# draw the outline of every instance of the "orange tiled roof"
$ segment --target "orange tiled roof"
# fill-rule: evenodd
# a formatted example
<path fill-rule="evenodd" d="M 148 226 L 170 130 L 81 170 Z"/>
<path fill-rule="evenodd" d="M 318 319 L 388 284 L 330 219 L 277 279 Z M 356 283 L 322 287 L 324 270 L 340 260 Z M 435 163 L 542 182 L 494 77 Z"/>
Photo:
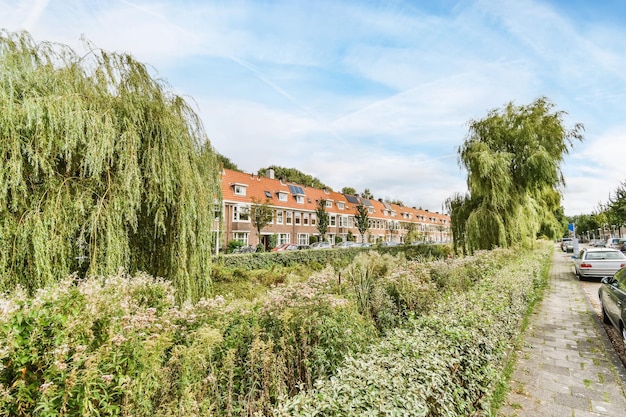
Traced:
<path fill-rule="evenodd" d="M 268 198 L 271 206 L 313 212 L 317 209 L 317 201 L 323 199 L 333 201 L 333 206 L 325 208 L 328 213 L 350 215 L 356 215 L 356 205 L 349 202 L 343 194 L 337 192 L 324 190 L 271 178 L 232 170 L 223 169 L 221 184 L 223 198 L 225 202 L 249 204 L 254 200 L 265 202 Z M 368 200 L 374 209 L 374 213 L 369 213 L 369 217 L 373 219 L 382 219 L 400 221 L 409 221 L 435 224 L 450 223 L 449 216 L 435 212 L 397 205 L 398 204 L 384 203 L 378 200 Z M 298 203 L 295 196 L 290 189 L 289 185 L 301 187 L 304 194 L 302 203 Z M 244 186 L 246 190 L 246 195 L 236 195 L 234 185 Z M 287 197 L 287 201 L 280 201 L 278 195 L 283 192 Z M 344 209 L 340 209 L 337 203 L 343 203 Z M 392 216 L 389 209 L 396 215 Z"/>

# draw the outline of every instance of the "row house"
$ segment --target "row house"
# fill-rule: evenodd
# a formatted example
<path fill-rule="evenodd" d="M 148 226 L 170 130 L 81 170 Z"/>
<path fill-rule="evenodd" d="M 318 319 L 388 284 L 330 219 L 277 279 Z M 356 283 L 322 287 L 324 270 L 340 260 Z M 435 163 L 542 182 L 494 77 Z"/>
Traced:
<path fill-rule="evenodd" d="M 325 199 L 329 222 L 326 239 L 333 243 L 340 238 L 345 241 L 350 233 L 358 243 L 362 239 L 355 220 L 356 208 L 361 203 L 368 209 L 369 228 L 363 238 L 366 242 L 375 243 L 381 241 L 403 243 L 407 234 L 412 230 L 418 231 L 422 240 L 430 242 L 448 242 L 451 237 L 449 216 L 435 212 L 393 204 L 379 200 L 373 200 L 288 182 L 275 178 L 271 169 L 267 177 L 225 169 L 221 172 L 221 187 L 223 200 L 221 222 L 218 231 L 222 247 L 227 246 L 228 242 L 234 240 L 240 241 L 245 245 L 256 245 L 260 243 L 269 248 L 270 236 L 276 235 L 277 246 L 284 243 L 309 244 L 311 236 L 318 236 L 316 213 L 318 201 Z M 261 230 L 261 236 L 257 236 L 257 232 L 250 219 L 251 206 L 256 202 L 268 203 L 274 211 L 273 221 Z"/>

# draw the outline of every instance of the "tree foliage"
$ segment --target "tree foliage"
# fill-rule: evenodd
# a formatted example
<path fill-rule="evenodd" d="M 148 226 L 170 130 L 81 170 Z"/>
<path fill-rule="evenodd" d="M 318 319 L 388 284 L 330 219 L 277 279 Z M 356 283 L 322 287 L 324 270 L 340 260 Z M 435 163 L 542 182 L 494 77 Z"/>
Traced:
<path fill-rule="evenodd" d="M 356 195 L 357 193 L 355 188 L 351 187 L 343 187 L 341 191 L 342 194 L 347 195 Z"/>
<path fill-rule="evenodd" d="M 281 178 L 285 181 L 321 189 L 326 189 L 330 191 L 333 189 L 324 184 L 318 179 L 310 175 L 304 173 L 294 168 L 286 168 L 272 165 L 266 168 L 259 169 L 258 175 L 263 176 L 267 176 L 267 172 L 271 169 L 273 169 L 275 178 Z"/>
<path fill-rule="evenodd" d="M 31 291 L 75 271 L 96 275 L 114 274 L 121 268 L 166 277 L 175 283 L 180 299 L 197 298 L 208 293 L 215 202 L 220 190 L 216 159 L 198 117 L 188 104 L 162 81 L 152 78 L 147 68 L 127 54 L 108 53 L 91 47 L 86 55 L 80 56 L 67 46 L 43 42 L 37 44 L 29 34 L 2 31 L 0 37 L 0 156 L 0 290 L 10 289 L 19 284 Z"/>
<path fill-rule="evenodd" d="M 467 183 L 469 194 L 465 196 L 455 195 L 446 202 L 451 215 L 454 240 L 457 249 L 470 251 L 515 245 L 531 246 L 540 231 L 550 237 L 556 237 L 562 229 L 562 224 L 556 216 L 561 207 L 561 187 L 565 184 L 560 167 L 564 157 L 572 146 L 574 140 L 582 140 L 583 125 L 577 124 L 571 129 L 566 129 L 562 123 L 566 112 L 554 110 L 554 105 L 545 98 L 539 98 L 529 105 L 517 106 L 510 103 L 502 109 L 491 111 L 485 119 L 470 121 L 468 135 L 465 142 L 458 150 L 460 165 L 468 171 Z"/>
<path fill-rule="evenodd" d="M 236 164 L 232 162 L 229 158 L 219 153 L 216 153 L 216 156 L 222 168 L 224 168 L 240 172 L 243 172 L 238 168 Z"/>
<path fill-rule="evenodd" d="M 367 188 L 361 193 L 361 197 L 366 199 L 370 199 L 370 200 L 374 199 L 374 196 L 368 188 Z"/>
<path fill-rule="evenodd" d="M 316 213 L 317 221 L 316 227 L 321 237 L 321 241 L 325 241 L 325 235 L 328 229 L 329 221 L 330 221 L 329 216 L 326 210 L 326 199 L 321 199 L 317 201 Z"/>
<path fill-rule="evenodd" d="M 369 228 L 368 210 L 361 202 L 356 206 L 355 221 L 356 225 L 361 235 L 361 241 L 364 242 L 364 236 Z"/>
<path fill-rule="evenodd" d="M 269 198 L 263 202 L 253 197 L 252 200 L 250 220 L 257 233 L 258 244 L 260 243 L 261 233 L 262 229 L 266 227 L 273 219 L 274 213 L 274 209 L 271 207 Z"/>

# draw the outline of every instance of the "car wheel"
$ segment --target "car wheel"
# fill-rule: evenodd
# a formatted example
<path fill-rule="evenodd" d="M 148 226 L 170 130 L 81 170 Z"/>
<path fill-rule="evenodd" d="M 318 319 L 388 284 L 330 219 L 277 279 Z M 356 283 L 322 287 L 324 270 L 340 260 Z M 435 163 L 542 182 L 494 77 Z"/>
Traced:
<path fill-rule="evenodd" d="M 606 313 L 606 312 L 603 305 L 601 311 L 602 311 L 602 315 L 603 323 L 609 325 L 611 324 L 611 322 Z"/>

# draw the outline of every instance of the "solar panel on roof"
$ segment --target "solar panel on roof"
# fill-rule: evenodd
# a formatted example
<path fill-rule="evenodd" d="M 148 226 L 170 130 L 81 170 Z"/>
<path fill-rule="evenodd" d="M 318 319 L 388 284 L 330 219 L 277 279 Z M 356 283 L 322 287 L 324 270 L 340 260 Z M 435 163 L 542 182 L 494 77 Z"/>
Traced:
<path fill-rule="evenodd" d="M 365 199 L 362 199 L 361 201 L 363 205 L 368 206 L 372 206 L 372 204 L 369 200 Z"/>
<path fill-rule="evenodd" d="M 304 195 L 304 192 L 301 186 L 293 185 L 288 185 L 289 188 L 291 193 L 295 195 Z"/>
<path fill-rule="evenodd" d="M 344 194 L 348 202 L 355 204 L 359 204 L 359 202 L 358 197 L 357 197 L 353 195 L 346 195 Z"/>

